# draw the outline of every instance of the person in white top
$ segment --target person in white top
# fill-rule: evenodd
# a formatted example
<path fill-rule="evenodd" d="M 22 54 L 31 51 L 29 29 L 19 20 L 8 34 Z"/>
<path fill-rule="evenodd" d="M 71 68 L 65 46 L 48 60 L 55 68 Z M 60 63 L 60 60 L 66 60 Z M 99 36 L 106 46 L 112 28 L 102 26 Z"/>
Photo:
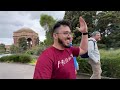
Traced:
<path fill-rule="evenodd" d="M 89 61 L 88 61 L 92 68 L 93 73 L 91 77 L 89 78 L 92 79 L 101 79 L 101 74 L 102 72 L 100 60 L 100 55 L 97 44 L 97 41 L 101 40 L 101 36 L 100 32 L 97 31 L 93 32 L 91 36 L 88 40 L 89 40 L 88 45 L 88 53 L 89 59 L 88 57 Z"/>

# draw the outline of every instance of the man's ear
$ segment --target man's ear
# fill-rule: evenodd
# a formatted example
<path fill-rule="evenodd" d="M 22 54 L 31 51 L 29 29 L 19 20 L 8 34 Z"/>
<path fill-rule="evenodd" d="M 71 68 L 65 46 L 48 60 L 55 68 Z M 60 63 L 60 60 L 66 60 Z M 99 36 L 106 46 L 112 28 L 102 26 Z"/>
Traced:
<path fill-rule="evenodd" d="M 53 38 L 56 39 L 58 38 L 56 37 L 58 37 L 56 33 L 53 33 Z"/>

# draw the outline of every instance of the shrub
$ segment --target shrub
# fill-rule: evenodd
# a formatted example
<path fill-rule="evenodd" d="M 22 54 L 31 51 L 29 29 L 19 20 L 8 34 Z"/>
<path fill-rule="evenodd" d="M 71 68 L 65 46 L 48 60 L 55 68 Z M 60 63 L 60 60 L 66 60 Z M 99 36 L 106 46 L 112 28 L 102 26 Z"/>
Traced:
<path fill-rule="evenodd" d="M 9 60 L 9 56 L 4 56 L 0 58 L 0 62 L 5 62 Z"/>
<path fill-rule="evenodd" d="M 30 55 L 35 55 L 39 56 L 46 48 L 46 46 L 40 45 L 42 46 L 37 46 L 31 49 L 32 50 L 28 50 L 24 53 Z"/>
<path fill-rule="evenodd" d="M 87 73 L 92 73 L 91 68 L 91 66 L 89 64 L 87 59 L 82 59 L 84 58 L 77 57 L 78 62 L 79 66 L 79 68 L 78 72 Z"/>
<path fill-rule="evenodd" d="M 27 55 L 20 55 L 19 58 L 20 62 L 23 63 L 27 63 L 31 61 L 32 60 L 31 56 Z"/>
<path fill-rule="evenodd" d="M 105 62 L 102 62 L 102 67 L 103 71 L 102 75 L 103 75 L 116 78 L 119 77 L 120 79 L 120 60 L 117 60 L 119 59 L 112 57 L 114 58 L 106 58 L 106 60 L 102 60 Z M 119 56 L 119 58 L 120 58 L 120 57 Z"/>
<path fill-rule="evenodd" d="M 33 50 L 28 50 L 24 53 L 30 55 L 34 55 L 35 51 Z"/>
<path fill-rule="evenodd" d="M 45 49 L 45 47 L 41 47 L 37 50 L 36 51 L 36 55 L 40 55 Z"/>
<path fill-rule="evenodd" d="M 100 50 L 101 57 L 101 61 L 102 75 L 103 76 L 115 78 L 120 78 L 120 49 L 115 50 L 114 51 L 112 50 Z M 78 72 L 87 73 L 92 74 L 91 66 L 89 65 L 88 60 L 89 59 L 83 59 L 79 57 L 77 59 L 79 64 L 79 68 L 80 68 Z"/>
<path fill-rule="evenodd" d="M 22 54 L 24 55 L 20 54 L 22 55 L 19 54 L 18 55 L 14 55 L 6 56 L 1 57 L 0 60 L 2 62 L 14 62 L 27 63 L 31 61 L 32 59 L 32 57 L 28 55 Z"/>
<path fill-rule="evenodd" d="M 107 48 L 105 44 L 98 44 L 99 49 L 106 49 Z"/>
<path fill-rule="evenodd" d="M 19 62 L 19 55 L 10 55 L 12 56 L 8 56 L 7 61 L 18 62 Z"/>

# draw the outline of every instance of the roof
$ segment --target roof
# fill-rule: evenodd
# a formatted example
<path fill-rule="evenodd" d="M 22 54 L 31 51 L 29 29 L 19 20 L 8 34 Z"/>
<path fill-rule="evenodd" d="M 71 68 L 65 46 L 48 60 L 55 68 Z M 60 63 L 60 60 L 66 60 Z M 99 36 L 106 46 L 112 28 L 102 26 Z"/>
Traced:
<path fill-rule="evenodd" d="M 14 32 L 15 33 L 28 32 L 32 33 L 36 33 L 36 32 L 29 28 L 23 27 L 25 28 L 22 28 Z"/>

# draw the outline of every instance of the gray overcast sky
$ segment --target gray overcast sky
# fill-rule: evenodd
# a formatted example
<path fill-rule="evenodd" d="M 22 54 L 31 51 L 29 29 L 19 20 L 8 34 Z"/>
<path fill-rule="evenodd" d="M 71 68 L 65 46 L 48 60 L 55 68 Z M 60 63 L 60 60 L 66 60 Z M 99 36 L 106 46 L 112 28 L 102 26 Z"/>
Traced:
<path fill-rule="evenodd" d="M 59 20 L 63 19 L 65 11 L 0 11 L 0 43 L 5 43 L 3 44 L 9 45 L 13 44 L 13 32 L 19 30 L 19 29 L 24 27 L 28 27 L 32 29 L 37 33 L 39 34 L 39 37 L 40 41 L 44 41 L 45 37 L 45 32 L 43 28 L 41 27 L 39 23 L 41 13 L 42 14 L 46 14 L 50 15 L 55 19 Z"/>

